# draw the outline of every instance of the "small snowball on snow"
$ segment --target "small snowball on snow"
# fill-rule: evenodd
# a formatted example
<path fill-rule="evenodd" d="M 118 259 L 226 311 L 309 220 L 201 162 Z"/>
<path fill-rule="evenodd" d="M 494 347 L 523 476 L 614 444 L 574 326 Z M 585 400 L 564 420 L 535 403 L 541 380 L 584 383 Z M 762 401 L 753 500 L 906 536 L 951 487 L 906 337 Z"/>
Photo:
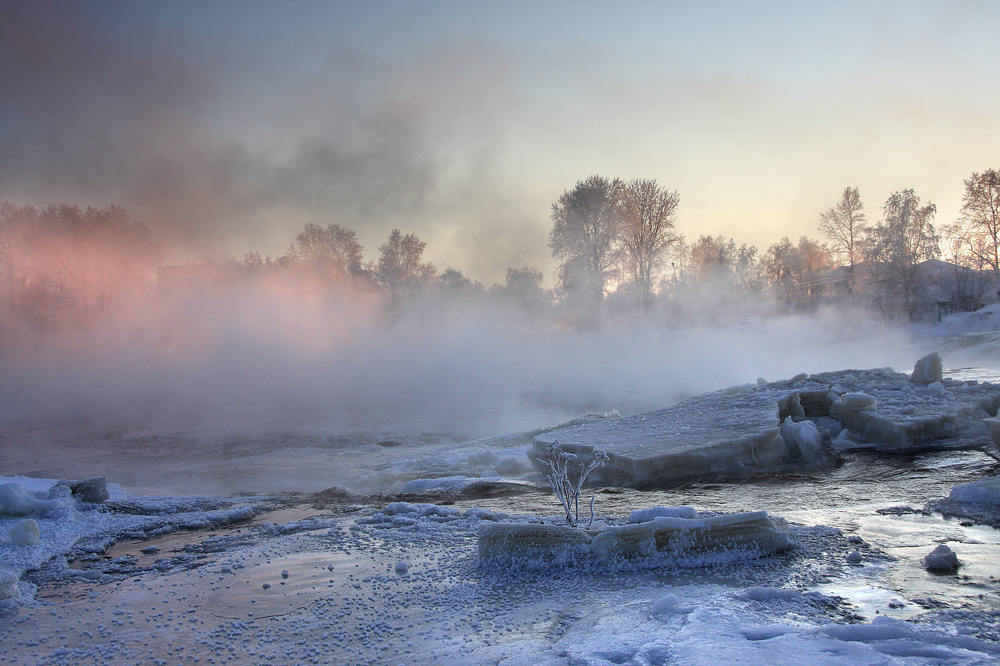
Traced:
<path fill-rule="evenodd" d="M 10 539 L 13 544 L 19 546 L 31 546 L 39 544 L 40 540 L 40 533 L 38 523 L 33 519 L 25 519 L 16 524 L 10 531 Z"/>
<path fill-rule="evenodd" d="M 851 374 L 846 374 L 842 379 L 843 383 L 848 386 L 853 386 L 857 384 L 859 380 L 855 375 Z"/>
<path fill-rule="evenodd" d="M 854 393 L 846 393 L 841 396 L 841 401 L 846 407 L 858 410 L 863 410 L 871 408 L 877 404 L 877 400 L 875 397 L 865 393 L 856 392 Z"/>
<path fill-rule="evenodd" d="M 679 605 L 680 601 L 678 596 L 674 594 L 667 594 L 653 601 L 653 612 L 656 613 L 669 612 L 677 609 Z"/>
<path fill-rule="evenodd" d="M 688 506 L 670 507 L 658 506 L 650 508 L 635 510 L 629 513 L 629 524 L 635 524 L 649 522 L 661 517 L 666 517 L 690 519 L 697 519 L 698 515 L 696 510 L 692 507 Z"/>
<path fill-rule="evenodd" d="M 405 574 L 408 570 L 408 564 L 404 561 L 398 561 L 395 566 L 395 572 L 398 574 Z"/>
<path fill-rule="evenodd" d="M 846 559 L 850 564 L 860 564 L 862 561 L 862 556 L 860 552 L 856 550 L 852 550 L 847 554 Z"/>
<path fill-rule="evenodd" d="M 933 551 L 923 558 L 923 564 L 926 569 L 933 571 L 952 571 L 956 569 L 960 563 L 955 553 L 947 545 L 941 544 L 934 549 Z"/>
<path fill-rule="evenodd" d="M 758 385 L 762 386 L 767 384 L 768 383 L 766 379 L 762 377 L 758 377 L 756 381 Z"/>

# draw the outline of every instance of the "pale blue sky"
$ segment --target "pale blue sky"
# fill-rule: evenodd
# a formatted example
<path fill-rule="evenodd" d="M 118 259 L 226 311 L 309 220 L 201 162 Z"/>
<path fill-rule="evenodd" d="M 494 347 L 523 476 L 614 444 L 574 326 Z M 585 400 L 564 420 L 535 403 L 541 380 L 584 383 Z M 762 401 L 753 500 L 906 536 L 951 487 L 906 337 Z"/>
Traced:
<path fill-rule="evenodd" d="M 173 261 L 243 253 L 249 234 L 261 252 L 280 255 L 305 222 L 339 223 L 357 230 L 370 257 L 393 226 L 423 236 L 431 259 L 485 281 L 501 280 L 507 266 L 538 265 L 550 284 L 553 265 L 546 246 L 550 204 L 565 190 L 592 173 L 625 178 L 651 177 L 680 194 L 679 229 L 691 240 L 702 234 L 724 234 L 765 248 L 783 236 L 815 235 L 818 217 L 847 185 L 858 186 L 871 218 L 892 191 L 909 187 L 938 205 L 938 224 L 950 223 L 959 209 L 963 177 L 997 164 L 1000 139 L 993 125 L 1000 94 L 996 80 L 1000 4 L 992 2 L 251 2 L 0 2 L 0 84 L 17 93 L 0 101 L 0 198 L 40 204 L 56 200 L 124 204 L 169 244 Z"/>

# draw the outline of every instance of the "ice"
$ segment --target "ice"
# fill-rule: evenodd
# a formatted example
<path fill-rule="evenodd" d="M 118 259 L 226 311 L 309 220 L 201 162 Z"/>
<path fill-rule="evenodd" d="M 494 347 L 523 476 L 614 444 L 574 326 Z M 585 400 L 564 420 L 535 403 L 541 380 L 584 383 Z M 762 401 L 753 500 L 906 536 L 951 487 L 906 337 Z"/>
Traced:
<path fill-rule="evenodd" d="M 636 486 L 677 482 L 695 478 L 747 478 L 754 475 L 792 469 L 817 469 L 834 465 L 835 455 L 829 446 L 809 447 L 805 452 L 788 445 L 781 435 L 778 403 L 792 388 L 788 382 L 764 386 L 752 385 L 728 392 L 722 391 L 698 396 L 666 409 L 625 418 L 584 423 L 554 430 L 535 437 L 530 457 L 534 462 L 542 455 L 546 446 L 557 442 L 566 451 L 585 454 L 604 449 L 609 455 L 609 462 L 593 475 L 607 482 Z"/>
<path fill-rule="evenodd" d="M 400 490 L 405 494 L 414 494 L 432 492 L 459 492 L 464 488 L 475 482 L 479 482 L 479 479 L 475 479 L 465 476 L 449 476 L 431 479 L 415 479 L 403 484 Z"/>
<path fill-rule="evenodd" d="M 968 484 L 962 484 L 955 487 L 948 498 L 954 502 L 992 505 L 1000 509 L 1000 476 L 989 476 Z"/>
<path fill-rule="evenodd" d="M 983 419 L 996 414 L 1000 404 L 1000 389 L 993 385 L 947 379 L 929 386 L 911 383 L 906 376 L 889 369 L 854 371 L 866 393 L 878 402 L 865 408 L 854 407 L 849 400 L 832 401 L 821 411 L 857 435 L 861 440 L 885 451 L 911 451 L 923 448 L 947 447 L 956 448 L 983 448 L 990 445 L 989 433 Z M 824 373 L 812 376 L 809 380 L 832 386 L 842 379 L 841 373 Z"/>
<path fill-rule="evenodd" d="M 928 385 L 935 383 L 940 383 L 943 377 L 943 359 L 938 353 L 934 352 L 923 357 L 916 362 L 912 373 L 910 379 L 913 383 Z"/>
<path fill-rule="evenodd" d="M 149 536 L 168 533 L 182 529 L 198 529 L 247 520 L 256 514 L 252 506 L 233 506 L 238 500 L 219 498 L 133 498 L 125 496 L 117 486 L 109 488 L 116 500 L 105 504 L 81 503 L 67 493 L 68 484 L 51 479 L 32 479 L 25 477 L 0 477 L 0 497 L 5 511 L 0 516 L 0 573 L 19 579 L 25 571 L 36 569 L 56 557 L 67 555 L 76 548 L 97 552 L 117 540 L 131 536 Z M 50 496 L 57 499 L 41 499 Z"/>
<path fill-rule="evenodd" d="M 648 522 L 660 517 L 674 517 L 691 519 L 695 519 L 699 516 L 694 508 L 689 506 L 669 507 L 658 506 L 650 508 L 634 510 L 630 512 L 628 522 L 634 524 Z"/>
<path fill-rule="evenodd" d="M 547 445 L 558 443 L 564 451 L 586 455 L 600 449 L 609 453 L 609 463 L 595 473 L 597 481 L 638 487 L 677 483 L 695 479 L 738 479 L 787 472 L 828 468 L 837 462 L 830 437 L 836 437 L 837 448 L 849 449 L 861 444 L 887 451 L 911 451 L 928 448 L 978 448 L 1000 456 L 990 437 L 988 420 L 1000 407 L 1000 386 L 945 378 L 925 384 L 912 382 L 908 376 L 885 368 L 798 375 L 790 380 L 761 385 L 748 385 L 698 396 L 666 409 L 614 420 L 591 421 L 558 428 L 536 436 L 529 457 L 540 471 L 544 469 L 538 461 Z"/>
<path fill-rule="evenodd" d="M 968 519 L 985 524 L 1000 527 L 1000 476 L 987 476 L 979 480 L 953 487 L 948 497 L 930 504 L 931 509 L 938 511 L 947 516 L 954 516 Z"/>
<path fill-rule="evenodd" d="M 865 393 L 845 393 L 839 396 L 845 407 L 857 410 L 864 410 L 873 407 L 877 404 L 877 398 Z"/>
<path fill-rule="evenodd" d="M 73 507 L 73 502 L 66 497 L 55 499 L 48 499 L 47 491 L 31 491 L 20 483 L 2 483 L 0 487 L 0 516 L 56 516 L 66 514 Z"/>
<path fill-rule="evenodd" d="M 675 594 L 667 594 L 653 601 L 653 613 L 660 613 L 669 612 L 677 609 L 680 605 L 680 598 Z"/>
<path fill-rule="evenodd" d="M 958 567 L 960 563 L 956 554 L 951 548 L 944 544 L 937 546 L 934 550 L 923 558 L 923 566 L 927 569 L 933 571 L 952 571 Z"/>
<path fill-rule="evenodd" d="M 745 593 L 746 597 L 753 601 L 764 602 L 778 600 L 796 600 L 802 598 L 802 594 L 794 590 L 779 588 L 763 587 L 757 586 L 746 589 Z"/>
<path fill-rule="evenodd" d="M 40 534 L 37 521 L 30 519 L 25 519 L 16 524 L 9 532 L 9 537 L 13 545 L 18 546 L 34 546 L 39 544 L 40 540 Z"/>
<path fill-rule="evenodd" d="M 764 511 L 700 518 L 680 517 L 676 514 L 690 515 L 687 510 L 668 512 L 676 515 L 660 515 L 648 521 L 586 529 L 556 524 L 534 523 L 501 523 L 481 525 L 479 529 L 479 551 L 481 563 L 490 566 L 518 566 L 532 568 L 548 566 L 589 565 L 594 562 L 614 566 L 638 560 L 685 562 L 696 566 L 763 556 L 791 548 L 793 542 L 784 521 L 770 518 Z"/>

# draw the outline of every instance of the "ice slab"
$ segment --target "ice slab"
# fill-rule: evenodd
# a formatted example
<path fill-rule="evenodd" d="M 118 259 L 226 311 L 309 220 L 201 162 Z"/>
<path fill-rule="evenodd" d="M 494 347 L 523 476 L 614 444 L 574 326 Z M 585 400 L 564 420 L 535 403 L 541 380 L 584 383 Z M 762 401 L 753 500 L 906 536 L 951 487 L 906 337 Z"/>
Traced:
<path fill-rule="evenodd" d="M 759 474 L 796 469 L 817 469 L 832 466 L 837 461 L 827 434 L 819 434 L 820 442 L 813 441 L 809 433 L 783 438 L 781 428 L 782 413 L 778 405 L 796 393 L 793 382 L 778 382 L 762 386 L 753 385 L 701 395 L 665 409 L 624 418 L 583 423 L 550 431 L 535 437 L 529 457 L 539 470 L 543 469 L 536 461 L 548 444 L 558 442 L 563 450 L 582 455 L 604 449 L 610 461 L 593 475 L 605 482 L 636 486 L 676 483 L 696 478 L 742 479 Z M 800 448 L 799 439 L 809 444 Z"/>
<path fill-rule="evenodd" d="M 673 561 L 709 554 L 715 557 L 695 562 L 708 564 L 771 554 L 787 550 L 793 544 L 786 523 L 780 519 L 773 519 L 764 511 L 699 518 L 685 518 L 673 516 L 659 516 L 649 521 L 592 530 L 569 526 L 538 523 L 487 523 L 479 526 L 478 541 L 480 561 L 487 566 L 516 566 L 534 568 L 563 564 L 614 563 L 639 559 L 663 559 Z"/>
<path fill-rule="evenodd" d="M 637 486 L 677 483 L 695 479 L 740 479 L 765 474 L 818 469 L 834 465 L 837 457 L 831 446 L 831 435 L 840 435 L 840 427 L 853 434 L 837 441 L 859 440 L 869 447 L 889 451 L 911 451 L 923 448 L 994 448 L 985 419 L 996 415 L 1000 402 L 1000 386 L 972 381 L 958 381 L 947 378 L 928 384 L 914 383 L 908 375 L 884 368 L 820 373 L 762 385 L 748 385 L 697 396 L 670 408 L 629 417 L 576 424 L 536 436 L 529 457 L 541 472 L 545 469 L 536 461 L 548 444 L 558 442 L 564 451 L 585 455 L 601 449 L 609 454 L 609 463 L 595 474 L 598 481 Z M 835 425 L 833 433 L 821 424 Z"/>
<path fill-rule="evenodd" d="M 964 448 L 991 448 L 989 431 L 983 419 L 996 415 L 1000 402 L 1000 387 L 987 383 L 946 379 L 925 385 L 910 381 L 906 375 L 887 369 L 852 371 L 859 379 L 861 390 L 875 399 L 875 404 L 862 408 L 840 396 L 836 390 L 843 373 L 824 373 L 810 377 L 810 381 L 830 388 L 828 416 L 881 450 L 893 451 L 943 447 Z"/>
<path fill-rule="evenodd" d="M 979 480 L 964 484 L 959 484 L 952 489 L 948 497 L 930 504 L 930 508 L 939 512 L 946 516 L 952 516 L 966 519 L 1000 528 L 1000 476 L 987 476 Z"/>

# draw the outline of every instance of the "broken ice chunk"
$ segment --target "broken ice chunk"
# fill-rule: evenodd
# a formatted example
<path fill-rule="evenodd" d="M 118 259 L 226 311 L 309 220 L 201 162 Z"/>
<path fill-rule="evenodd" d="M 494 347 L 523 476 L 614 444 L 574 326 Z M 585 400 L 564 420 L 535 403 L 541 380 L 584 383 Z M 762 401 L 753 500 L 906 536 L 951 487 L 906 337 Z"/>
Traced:
<path fill-rule="evenodd" d="M 955 553 L 947 545 L 941 544 L 934 549 L 933 551 L 923 558 L 923 564 L 925 568 L 931 571 L 953 571 L 958 567 L 960 563 Z"/>
<path fill-rule="evenodd" d="M 852 409 L 861 410 L 869 409 L 877 404 L 877 398 L 869 394 L 858 392 L 853 393 L 846 393 L 841 396 L 841 400 L 844 406 Z"/>
<path fill-rule="evenodd" d="M 9 534 L 12 544 L 18 546 L 33 546 L 39 544 L 40 540 L 40 533 L 38 523 L 33 519 L 26 519 L 19 522 L 11 529 Z"/>
<path fill-rule="evenodd" d="M 939 353 L 933 352 L 918 360 L 914 367 L 911 377 L 911 382 L 927 385 L 935 382 L 939 382 L 943 377 L 943 361 Z"/>

